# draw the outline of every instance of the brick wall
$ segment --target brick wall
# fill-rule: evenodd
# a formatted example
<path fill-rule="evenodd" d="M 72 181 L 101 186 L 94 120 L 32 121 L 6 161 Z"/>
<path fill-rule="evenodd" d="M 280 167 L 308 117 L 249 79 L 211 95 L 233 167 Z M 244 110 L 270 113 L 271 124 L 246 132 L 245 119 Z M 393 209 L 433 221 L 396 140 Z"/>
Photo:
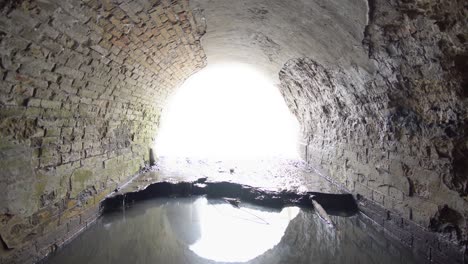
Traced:
<path fill-rule="evenodd" d="M 90 1 L 53 0 L 49 1 L 2 1 L 0 21 L 0 131 L 0 239 L 0 262 L 30 260 L 47 253 L 88 223 L 96 214 L 99 201 L 125 179 L 137 172 L 149 162 L 149 155 L 157 130 L 161 109 L 166 98 L 183 80 L 205 65 L 206 58 L 199 42 L 201 31 L 195 22 L 186 0 Z"/>
<path fill-rule="evenodd" d="M 435 242 L 426 247 L 427 258 L 435 258 L 435 251 L 447 251 L 447 241 L 459 250 L 456 261 L 461 262 L 468 238 L 468 172 L 467 99 L 466 65 L 468 54 L 466 47 L 467 24 L 463 14 L 463 1 L 411 1 L 370 1 L 369 24 L 366 29 L 364 43 L 369 51 L 369 56 L 376 69 L 375 73 L 369 73 L 358 67 L 325 67 L 312 59 L 305 58 L 288 61 L 280 73 L 282 91 L 290 108 L 296 115 L 302 125 L 304 134 L 304 156 L 310 164 L 324 169 L 326 174 L 363 199 L 379 205 L 384 213 L 375 213 L 376 220 L 398 219 L 402 223 L 395 226 L 403 228 L 403 219 L 435 234 Z M 413 233 L 406 233 L 415 241 L 419 238 Z"/>

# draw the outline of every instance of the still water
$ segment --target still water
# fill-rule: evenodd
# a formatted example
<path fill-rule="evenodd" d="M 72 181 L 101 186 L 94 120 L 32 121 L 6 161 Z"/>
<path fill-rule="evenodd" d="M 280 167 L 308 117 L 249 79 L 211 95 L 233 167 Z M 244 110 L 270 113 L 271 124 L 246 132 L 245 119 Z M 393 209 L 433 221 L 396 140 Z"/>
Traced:
<path fill-rule="evenodd" d="M 80 263 L 98 264 L 109 263 L 115 264 L 126 263 L 172 263 L 176 264 L 195 263 L 331 263 L 421 263 L 409 250 L 403 247 L 369 225 L 358 216 L 348 218 L 332 217 L 337 227 L 332 228 L 322 222 L 313 211 L 291 207 L 285 208 L 280 211 L 262 208 L 247 204 L 241 204 L 239 209 L 222 200 L 191 197 L 193 198 L 168 198 L 149 200 L 138 203 L 129 208 L 104 215 L 91 227 L 45 262 L 49 264 Z"/>

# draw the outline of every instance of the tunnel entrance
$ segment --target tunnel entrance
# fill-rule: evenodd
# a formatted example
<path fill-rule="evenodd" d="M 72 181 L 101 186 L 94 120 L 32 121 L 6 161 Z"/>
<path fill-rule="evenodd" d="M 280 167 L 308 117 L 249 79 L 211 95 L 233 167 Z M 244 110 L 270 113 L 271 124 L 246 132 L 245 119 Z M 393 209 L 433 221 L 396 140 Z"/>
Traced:
<path fill-rule="evenodd" d="M 238 63 L 223 63 L 209 66 L 190 77 L 171 97 L 163 112 L 160 128 L 155 146 L 156 152 L 160 157 L 188 157 L 198 159 L 235 160 L 246 160 L 270 158 L 298 158 L 297 144 L 298 124 L 296 119 L 290 112 L 281 94 L 273 81 L 251 66 Z"/>
<path fill-rule="evenodd" d="M 123 212 L 135 202 L 156 197 L 215 196 L 240 210 L 245 202 L 261 203 L 281 207 L 297 204 L 311 208 L 328 224 L 335 222 L 327 204 L 349 209 L 350 205 L 334 199 L 344 196 L 352 203 L 353 212 L 366 217 L 432 263 L 467 263 L 468 257 L 468 143 L 466 71 L 468 29 L 466 1 L 368 0 L 120 0 L 116 1 L 2 0 L 0 4 L 0 191 L 0 263 L 33 263 L 61 247 L 99 218 L 106 203 L 118 204 Z M 339 240 L 327 246 L 327 237 L 315 241 L 307 221 L 291 236 L 301 243 L 294 252 L 305 261 L 288 255 L 284 260 L 272 257 L 282 263 L 309 263 L 310 243 L 322 248 L 346 250 L 347 241 Z M 362 256 L 367 254 L 362 248 L 374 249 L 376 239 L 372 236 L 350 250 Z M 335 262 L 367 263 L 351 255 L 338 259 L 335 250 L 325 255 Z M 407 258 L 392 246 L 383 245 L 403 258 L 391 262 L 408 263 Z M 116 231 L 118 238 L 127 237 L 132 245 L 140 245 L 124 231 Z M 296 120 L 291 113 L 297 118 L 302 132 L 298 138 Z M 256 263 L 272 263 L 268 257 Z M 300 140 L 300 159 L 295 145 Z M 346 235 L 336 223 L 338 234 Z M 310 259 L 319 260 L 314 252 Z M 374 258 L 389 260 L 385 255 Z"/>

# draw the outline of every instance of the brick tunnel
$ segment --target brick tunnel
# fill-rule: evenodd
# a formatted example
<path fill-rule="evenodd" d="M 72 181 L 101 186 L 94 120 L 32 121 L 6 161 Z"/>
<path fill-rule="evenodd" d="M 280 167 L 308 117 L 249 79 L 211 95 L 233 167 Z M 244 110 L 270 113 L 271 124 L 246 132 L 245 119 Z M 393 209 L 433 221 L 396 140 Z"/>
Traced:
<path fill-rule="evenodd" d="M 435 263 L 468 263 L 468 135 L 468 51 L 468 7 L 464 0 L 290 0 L 78 0 L 0 0 L 0 39 L 0 263 L 34 263 L 60 248 L 101 216 L 103 201 L 133 179 L 153 168 L 168 166 L 176 170 L 182 166 L 180 161 L 161 160 L 157 142 L 160 135 L 163 146 L 167 136 L 182 131 L 185 138 L 196 128 L 203 134 L 204 125 L 164 132 L 164 115 L 170 100 L 192 79 L 208 70 L 229 63 L 255 69 L 268 83 L 270 92 L 287 117 L 298 123 L 294 159 L 277 163 L 253 160 L 249 167 L 277 168 L 277 181 L 264 180 L 278 188 L 292 182 L 296 193 L 315 191 L 307 177 L 287 170 L 300 167 L 330 182 L 343 193 L 352 194 L 362 215 L 424 260 Z M 259 93 L 249 109 L 245 100 L 257 90 L 252 85 L 232 104 L 234 109 L 247 109 L 241 121 L 261 107 L 270 115 L 272 126 L 262 132 L 262 123 L 251 122 L 247 129 L 258 134 L 241 150 L 248 153 L 250 147 L 290 122 L 263 105 L 269 95 Z M 274 147 L 268 152 L 283 151 L 276 149 L 283 134 L 276 134 L 258 148 Z M 186 102 L 193 102 L 185 115 L 202 105 L 194 90 Z M 246 78 L 242 72 L 233 74 L 225 82 Z M 247 173 L 247 182 L 255 186 L 255 175 Z M 227 164 L 227 178 L 238 172 Z M 219 105 L 230 104 L 228 95 Z M 266 256 L 263 263 L 276 263 Z M 191 137 L 184 146 L 199 139 Z M 205 97 L 218 91 L 215 86 Z M 219 133 L 215 131 L 202 145 Z M 212 154 L 216 157 L 219 149 L 214 148 Z"/>

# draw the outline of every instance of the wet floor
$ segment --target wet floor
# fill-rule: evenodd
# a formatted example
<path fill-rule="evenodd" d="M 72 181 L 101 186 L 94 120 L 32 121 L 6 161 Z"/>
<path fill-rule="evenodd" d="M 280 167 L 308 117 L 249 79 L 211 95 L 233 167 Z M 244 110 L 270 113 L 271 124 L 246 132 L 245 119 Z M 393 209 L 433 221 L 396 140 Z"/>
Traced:
<path fill-rule="evenodd" d="M 150 171 L 141 174 L 134 178 L 130 183 L 125 185 L 121 188 L 119 193 L 126 193 L 144 189 L 150 184 L 163 181 L 177 182 L 184 181 L 194 181 L 200 178 L 205 178 L 209 181 L 216 182 L 223 181 L 247 185 L 260 188 L 278 191 L 283 190 L 298 192 L 306 192 L 341 193 L 340 189 L 309 167 L 304 161 L 279 158 L 264 159 L 256 160 L 204 160 L 184 158 L 174 158 L 160 157 L 156 165 Z"/>
<path fill-rule="evenodd" d="M 290 207 L 279 210 L 266 209 L 247 204 L 241 204 L 240 208 L 236 208 L 222 200 L 208 200 L 203 197 L 193 198 L 165 198 L 149 200 L 135 204 L 129 208 L 104 215 L 91 227 L 45 262 L 49 264 L 77 263 L 110 263 L 114 264 L 127 263 L 265 263 L 420 263 L 410 251 L 375 229 L 357 216 L 348 218 L 332 216 L 337 228 L 332 228 L 322 222 L 313 211 Z"/>

